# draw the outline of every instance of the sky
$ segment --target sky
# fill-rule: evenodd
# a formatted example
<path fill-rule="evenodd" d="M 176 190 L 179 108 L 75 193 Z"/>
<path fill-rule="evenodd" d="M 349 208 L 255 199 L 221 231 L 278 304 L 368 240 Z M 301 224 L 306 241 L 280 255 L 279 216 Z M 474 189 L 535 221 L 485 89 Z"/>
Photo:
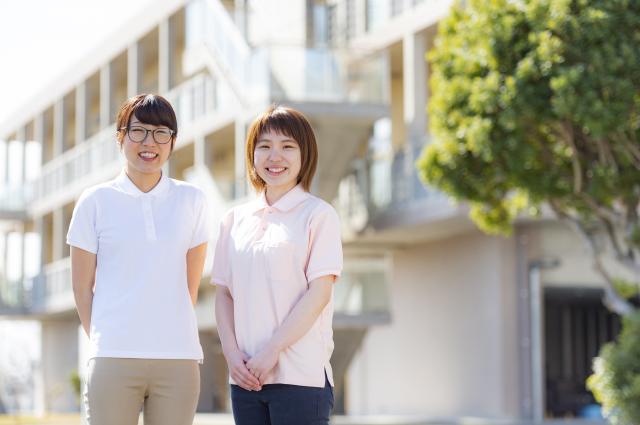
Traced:
<path fill-rule="evenodd" d="M 12 116 L 13 111 L 34 97 L 37 93 L 76 63 L 96 45 L 116 32 L 124 22 L 150 5 L 155 0 L 0 0 L 0 123 Z"/>

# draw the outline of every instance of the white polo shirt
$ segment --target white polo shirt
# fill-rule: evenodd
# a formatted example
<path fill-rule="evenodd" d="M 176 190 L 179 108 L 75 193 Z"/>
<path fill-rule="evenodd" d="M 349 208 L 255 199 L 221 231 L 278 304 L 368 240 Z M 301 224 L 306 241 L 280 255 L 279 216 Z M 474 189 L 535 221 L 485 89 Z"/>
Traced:
<path fill-rule="evenodd" d="M 148 193 L 141 192 L 123 171 L 116 179 L 85 190 L 76 203 L 67 238 L 67 243 L 97 255 L 96 277 L 90 327 L 91 357 L 100 357 L 202 360 L 203 355 L 199 340 L 196 318 L 189 294 L 187 280 L 186 255 L 188 250 L 208 241 L 209 233 L 206 203 L 203 192 L 193 185 L 168 178 L 163 174 L 157 185 Z"/>

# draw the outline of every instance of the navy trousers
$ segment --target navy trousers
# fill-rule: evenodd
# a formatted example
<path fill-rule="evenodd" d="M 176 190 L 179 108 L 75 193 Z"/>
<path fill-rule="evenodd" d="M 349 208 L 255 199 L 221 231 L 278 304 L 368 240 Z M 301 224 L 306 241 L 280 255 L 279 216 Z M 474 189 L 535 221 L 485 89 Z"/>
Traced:
<path fill-rule="evenodd" d="M 236 425 L 329 425 L 329 419 L 334 403 L 333 389 L 326 379 L 324 388 L 282 384 L 272 384 L 264 385 L 261 391 L 248 391 L 236 385 L 231 385 L 231 397 L 233 413 Z"/>

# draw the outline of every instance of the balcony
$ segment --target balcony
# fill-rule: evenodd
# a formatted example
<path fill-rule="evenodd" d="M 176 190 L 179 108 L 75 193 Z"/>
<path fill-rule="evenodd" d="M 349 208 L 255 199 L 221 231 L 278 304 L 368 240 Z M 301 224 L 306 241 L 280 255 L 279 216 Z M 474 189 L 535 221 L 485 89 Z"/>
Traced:
<path fill-rule="evenodd" d="M 89 186 L 112 178 L 122 166 L 121 157 L 115 138 L 115 125 L 112 125 L 45 164 L 38 178 L 10 193 L 12 205 L 27 207 L 31 213 L 41 213 L 61 204 L 69 202 L 79 195 L 82 190 Z M 194 122 L 210 113 L 220 110 L 220 106 L 224 104 L 224 92 L 217 90 L 214 80 L 206 75 L 199 74 L 170 91 L 166 96 L 175 107 L 180 129 L 191 126 Z M 189 136 L 188 132 L 180 132 L 179 143 Z"/>
<path fill-rule="evenodd" d="M 388 105 L 388 58 L 383 54 L 355 60 L 351 51 L 323 48 L 308 48 L 304 46 L 262 45 L 251 48 L 219 1 L 194 0 L 187 5 L 186 24 L 186 39 L 187 51 L 184 68 L 194 72 L 206 66 L 229 85 L 236 94 L 241 105 L 262 108 L 271 101 L 365 103 L 380 105 Z"/>
<path fill-rule="evenodd" d="M 370 154 L 365 158 L 354 160 L 351 170 L 342 180 L 334 203 L 342 220 L 343 234 L 346 240 L 354 240 L 366 234 L 387 231 L 395 231 L 405 227 L 411 235 L 396 232 L 390 241 L 401 241 L 406 237 L 419 237 L 418 227 L 438 220 L 464 215 L 463 208 L 451 204 L 446 195 L 434 189 L 425 187 L 419 179 L 415 163 L 424 148 L 426 141 L 405 144 L 400 150 Z"/>
<path fill-rule="evenodd" d="M 335 285 L 334 302 L 335 319 L 334 324 L 335 328 L 363 328 L 372 325 L 385 324 L 390 321 L 389 289 L 388 285 L 390 265 L 387 259 L 383 257 L 369 258 L 353 258 L 347 256 L 343 272 L 339 284 Z"/>
<path fill-rule="evenodd" d="M 29 200 L 33 197 L 32 191 L 34 187 L 30 184 L 26 183 L 25 184 L 11 185 L 0 188 L 0 220 L 22 220 L 26 218 L 26 212 Z"/>

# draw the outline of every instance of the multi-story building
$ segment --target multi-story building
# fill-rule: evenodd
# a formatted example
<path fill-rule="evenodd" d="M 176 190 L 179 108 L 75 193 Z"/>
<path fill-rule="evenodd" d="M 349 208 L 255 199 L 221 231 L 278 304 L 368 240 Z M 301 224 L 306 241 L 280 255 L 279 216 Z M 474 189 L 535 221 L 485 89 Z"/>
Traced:
<path fill-rule="evenodd" d="M 413 162 L 429 140 L 427 108 L 429 67 L 424 54 L 433 46 L 438 21 L 449 12 L 450 0 L 165 0 L 144 11 L 21 109 L 0 130 L 5 149 L 0 202 L 0 263 L 4 272 L 0 284 L 0 313 L 6 318 L 39 319 L 41 360 L 33 381 L 37 411 L 67 411 L 79 408 L 68 378 L 85 364 L 85 340 L 74 308 L 66 233 L 74 204 L 83 189 L 116 176 L 123 164 L 115 142 L 115 115 L 120 104 L 132 94 L 155 91 L 167 97 L 177 109 L 180 135 L 166 171 L 173 177 L 195 183 L 206 191 L 213 222 L 232 206 L 252 196 L 246 183 L 243 153 L 247 124 L 273 101 L 304 111 L 317 131 L 321 161 L 313 191 L 334 204 L 342 217 L 346 272 L 336 287 L 335 350 L 333 358 L 338 414 L 455 418 L 469 416 L 523 420 L 576 413 L 591 400 L 582 385 L 599 346 L 615 334 L 620 322 L 599 305 L 600 280 L 584 266 L 589 263 L 578 239 L 554 219 L 518 222 L 512 238 L 484 236 L 469 222 L 465 205 L 454 205 L 443 195 L 421 186 Z M 204 276 L 197 308 L 204 358 L 199 412 L 229 411 L 226 369 L 215 327 L 212 289 Z"/>

